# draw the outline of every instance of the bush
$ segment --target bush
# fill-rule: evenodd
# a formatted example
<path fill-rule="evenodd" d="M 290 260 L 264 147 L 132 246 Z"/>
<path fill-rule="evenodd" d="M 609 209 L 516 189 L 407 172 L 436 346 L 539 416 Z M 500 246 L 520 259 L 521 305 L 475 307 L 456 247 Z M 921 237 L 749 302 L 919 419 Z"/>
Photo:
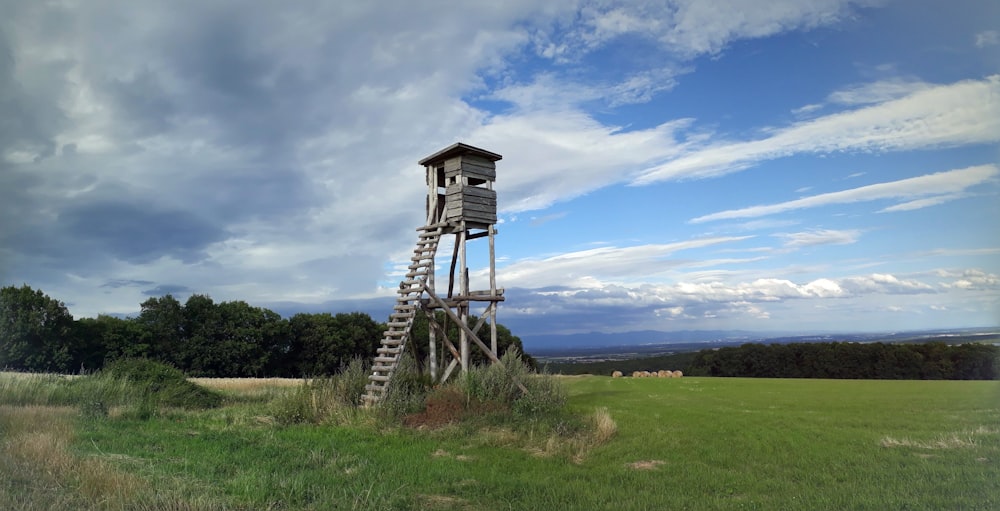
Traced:
<path fill-rule="evenodd" d="M 353 414 L 353 410 L 360 404 L 364 388 L 368 381 L 369 366 L 366 359 L 355 357 L 336 376 L 308 379 L 294 392 L 277 401 L 274 410 L 275 417 L 281 424 L 312 423 L 320 423 L 340 419 L 345 414 Z"/>
<path fill-rule="evenodd" d="M 401 419 L 408 414 L 420 411 L 425 407 L 425 402 L 431 386 L 429 376 L 420 374 L 411 356 L 407 353 L 401 357 L 385 395 L 379 403 L 378 410 L 383 418 L 394 421 Z"/>
<path fill-rule="evenodd" d="M 145 359 L 124 359 L 115 361 L 108 365 L 96 376 L 100 379 L 127 382 L 139 392 L 138 402 L 145 411 L 141 415 L 147 415 L 149 409 L 155 409 L 159 406 L 165 406 L 189 409 L 199 409 L 214 408 L 222 405 L 222 395 L 188 381 L 186 377 L 180 370 L 165 364 Z"/>
<path fill-rule="evenodd" d="M 434 427 L 453 422 L 461 422 L 513 424 L 519 421 L 535 426 L 543 422 L 558 423 L 564 419 L 562 411 L 566 400 L 565 392 L 557 380 L 546 374 L 536 375 L 515 349 L 509 349 L 501 358 L 501 363 L 472 367 L 452 382 L 435 389 L 426 396 L 426 386 L 399 385 L 395 376 L 388 397 L 381 405 L 390 410 L 389 416 L 401 417 L 406 414 L 421 413 L 408 416 L 405 422 L 410 425 L 425 425 Z"/>

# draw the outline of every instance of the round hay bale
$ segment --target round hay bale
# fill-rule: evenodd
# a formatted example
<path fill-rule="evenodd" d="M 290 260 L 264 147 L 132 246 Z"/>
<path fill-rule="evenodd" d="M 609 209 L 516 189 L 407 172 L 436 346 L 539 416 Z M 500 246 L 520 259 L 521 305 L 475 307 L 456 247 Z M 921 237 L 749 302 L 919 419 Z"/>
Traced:
<path fill-rule="evenodd" d="M 642 371 L 642 376 L 645 377 L 650 377 L 652 376 L 650 372 L 648 371 Z"/>
<path fill-rule="evenodd" d="M 620 371 L 616 371 L 618 370 L 612 372 L 612 378 L 621 378 L 623 375 L 624 374 Z"/>
<path fill-rule="evenodd" d="M 657 372 L 657 377 L 662 378 L 670 378 L 673 376 L 671 371 L 667 370 L 661 370 Z"/>
<path fill-rule="evenodd" d="M 679 370 L 675 370 L 677 371 L 673 371 L 673 377 L 675 378 L 679 378 L 683 377 L 683 372 Z"/>
<path fill-rule="evenodd" d="M 632 376 L 634 378 L 641 378 L 642 376 L 642 372 L 640 371 L 633 371 Z"/>

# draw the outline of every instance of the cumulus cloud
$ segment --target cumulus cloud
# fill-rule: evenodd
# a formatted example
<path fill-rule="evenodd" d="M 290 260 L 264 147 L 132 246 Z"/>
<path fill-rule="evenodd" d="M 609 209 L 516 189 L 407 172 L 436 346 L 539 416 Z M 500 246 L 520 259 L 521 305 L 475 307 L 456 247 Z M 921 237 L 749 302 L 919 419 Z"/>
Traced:
<path fill-rule="evenodd" d="M 701 280 L 683 280 L 672 283 L 627 285 L 593 279 L 587 287 L 562 286 L 538 290 L 515 288 L 510 290 L 519 305 L 515 308 L 504 308 L 502 313 L 511 315 L 517 324 L 533 325 L 535 320 L 554 321 L 560 330 L 568 332 L 588 331 L 589 326 L 567 321 L 571 310 L 588 312 L 603 317 L 624 315 L 631 324 L 652 328 L 677 328 L 676 324 L 725 325 L 728 320 L 749 321 L 764 330 L 793 322 L 800 315 L 827 307 L 831 304 L 873 300 L 877 302 L 891 296 L 900 304 L 913 297 L 937 295 L 943 292 L 934 282 L 877 273 L 836 278 L 818 278 L 802 282 L 781 278 L 761 278 L 745 281 Z M 955 291 L 966 292 L 968 288 L 955 288 Z"/>
<path fill-rule="evenodd" d="M 1000 276 L 977 269 L 969 269 L 961 271 L 945 270 L 938 270 L 938 275 L 948 280 L 942 283 L 942 287 L 947 288 L 970 290 L 1000 290 Z"/>
<path fill-rule="evenodd" d="M 0 278 L 29 282 L 74 305 L 74 315 L 133 311 L 144 298 L 161 293 L 209 292 L 216 300 L 243 299 L 257 303 L 329 305 L 335 297 L 362 300 L 385 292 L 379 286 L 406 260 L 423 213 L 423 175 L 415 161 L 457 138 L 504 154 L 497 186 L 504 215 L 540 209 L 613 184 L 712 175 L 788 154 L 949 146 L 997 141 L 997 77 L 939 85 L 913 82 L 860 84 L 825 98 L 828 104 L 800 109 L 800 115 L 849 109 L 769 130 L 765 139 L 729 142 L 699 127 L 695 118 L 666 118 L 640 128 L 607 122 L 592 110 L 638 104 L 674 89 L 702 56 L 721 57 L 733 42 L 836 24 L 871 2 L 800 0 L 701 2 L 682 0 L 648 3 L 563 0 L 426 4 L 402 1 L 269 3 L 216 0 L 164 4 L 142 0 L 124 3 L 5 1 L 0 36 Z M 706 237 L 682 242 L 596 249 L 503 263 L 513 314 L 540 315 L 580 326 L 579 307 L 617 307 L 623 321 L 657 310 L 673 319 L 746 316 L 764 320 L 777 314 L 764 306 L 796 299 L 921 289 L 907 281 L 874 280 L 754 278 L 718 266 L 761 261 L 763 257 L 714 259 L 686 250 L 733 245 L 749 237 Z M 856 191 L 855 197 L 889 196 L 910 201 L 891 208 L 910 209 L 966 191 L 923 176 L 939 193 Z M 615 78 L 593 77 L 585 60 L 617 40 L 629 43 Z M 784 240 L 795 246 L 851 242 L 854 231 L 789 233 Z M 971 276 L 952 279 L 950 290 L 985 285 Z M 550 67 L 512 66 L 541 55 Z M 757 221 L 744 223 L 746 230 L 787 225 Z M 973 179 L 967 169 L 946 174 L 950 180 Z M 847 199 L 843 196 L 806 198 L 814 204 Z M 677 280 L 677 269 L 701 269 Z M 621 308 L 639 303 L 634 315 Z M 504 103 L 493 111 L 481 105 Z"/>

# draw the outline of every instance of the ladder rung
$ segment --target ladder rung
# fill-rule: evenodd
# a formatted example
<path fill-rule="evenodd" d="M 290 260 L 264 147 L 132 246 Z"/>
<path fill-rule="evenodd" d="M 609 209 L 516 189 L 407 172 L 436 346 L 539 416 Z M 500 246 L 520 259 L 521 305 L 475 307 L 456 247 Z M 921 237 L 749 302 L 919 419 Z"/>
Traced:
<path fill-rule="evenodd" d="M 393 327 L 404 328 L 410 324 L 407 322 L 390 322 L 386 324 L 388 327 L 393 328 Z"/>
<path fill-rule="evenodd" d="M 375 382 L 387 382 L 390 380 L 390 376 L 386 375 L 381 375 L 373 374 L 369 376 L 369 380 Z"/>
<path fill-rule="evenodd" d="M 382 347 L 383 346 L 400 346 L 402 343 L 402 339 L 383 338 L 381 342 Z"/>
<path fill-rule="evenodd" d="M 400 313 L 393 313 L 389 315 L 390 319 L 407 318 L 411 318 L 414 316 L 413 313 L 398 312 Z"/>
<path fill-rule="evenodd" d="M 403 347 L 384 347 L 377 348 L 376 352 L 379 354 L 392 354 L 397 355 L 403 352 Z"/>
<path fill-rule="evenodd" d="M 391 363 L 398 362 L 398 358 L 396 357 L 391 357 L 377 356 L 373 359 L 374 363 L 387 363 L 385 362 Z"/>

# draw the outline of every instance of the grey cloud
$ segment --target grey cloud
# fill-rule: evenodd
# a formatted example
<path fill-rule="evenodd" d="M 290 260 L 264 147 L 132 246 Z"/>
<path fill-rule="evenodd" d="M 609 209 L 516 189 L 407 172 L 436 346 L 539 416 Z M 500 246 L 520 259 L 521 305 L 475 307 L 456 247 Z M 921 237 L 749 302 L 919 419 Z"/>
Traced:
<path fill-rule="evenodd" d="M 137 71 L 134 75 L 126 79 L 110 79 L 101 89 L 102 93 L 112 101 L 120 118 L 132 127 L 132 135 L 145 136 L 166 132 L 172 128 L 171 120 L 176 110 L 176 105 L 162 85 L 160 77 L 148 67 Z"/>
<path fill-rule="evenodd" d="M 107 201 L 81 204 L 64 210 L 59 217 L 65 232 L 75 238 L 92 242 L 109 254 L 122 260 L 137 263 L 148 262 L 164 255 L 174 256 L 185 262 L 193 262 L 203 257 L 203 249 L 208 245 L 225 237 L 225 231 L 213 223 L 186 211 L 160 209 L 155 206 L 126 202 Z"/>
<path fill-rule="evenodd" d="M 189 287 L 181 285 L 163 284 L 150 289 L 142 291 L 142 295 L 157 297 L 169 294 L 173 295 L 185 293 L 189 293 L 192 291 Z"/>
<path fill-rule="evenodd" d="M 139 287 L 148 286 L 155 283 L 154 282 L 145 280 L 123 279 L 114 279 L 108 281 L 100 286 L 103 288 L 110 288 L 115 289 L 125 287 Z"/>

